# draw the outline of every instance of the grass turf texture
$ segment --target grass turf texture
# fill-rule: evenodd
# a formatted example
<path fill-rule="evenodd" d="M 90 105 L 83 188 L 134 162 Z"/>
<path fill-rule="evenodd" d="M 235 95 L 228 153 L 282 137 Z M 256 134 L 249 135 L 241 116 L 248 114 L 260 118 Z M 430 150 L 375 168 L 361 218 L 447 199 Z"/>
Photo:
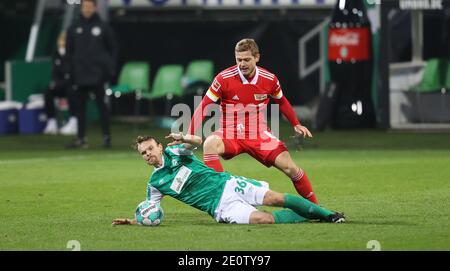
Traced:
<path fill-rule="evenodd" d="M 82 250 L 245 250 L 367 250 L 366 245 L 369 240 L 379 240 L 382 250 L 450 250 L 450 146 L 449 133 L 392 133 L 381 131 L 331 131 L 314 134 L 315 138 L 304 141 L 301 151 L 296 151 L 290 137 L 293 131 L 286 125 L 282 126 L 281 137 L 287 144 L 296 163 L 306 170 L 321 204 L 328 208 L 345 212 L 349 222 L 345 224 L 314 223 L 282 225 L 231 225 L 219 224 L 206 214 L 166 196 L 162 202 L 166 218 L 159 227 L 127 226 L 111 226 L 112 218 L 132 217 L 137 204 L 145 198 L 146 185 L 151 170 L 130 147 L 136 135 L 152 132 L 161 138 L 166 131 L 141 126 L 138 130 L 129 125 L 117 123 L 113 126 L 113 150 L 102 150 L 99 130 L 95 126 L 88 129 L 91 149 L 70 151 L 62 149 L 70 138 L 59 136 L 0 136 L 0 250 L 67 250 L 66 245 L 69 240 L 79 240 Z M 223 163 L 225 169 L 235 174 L 268 181 L 274 190 L 296 194 L 291 182 L 275 168 L 268 169 L 245 154 Z M 274 208 L 262 208 L 269 211 Z"/>

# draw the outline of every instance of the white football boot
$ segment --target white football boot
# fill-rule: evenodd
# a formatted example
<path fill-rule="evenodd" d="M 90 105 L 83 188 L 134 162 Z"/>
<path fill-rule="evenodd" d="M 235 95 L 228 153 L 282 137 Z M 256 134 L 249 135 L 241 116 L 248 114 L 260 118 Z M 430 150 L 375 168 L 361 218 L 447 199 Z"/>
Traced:
<path fill-rule="evenodd" d="M 44 132 L 44 134 L 54 135 L 58 133 L 58 129 L 57 122 L 55 118 L 51 118 L 49 119 L 48 120 L 46 126 L 43 132 Z"/>
<path fill-rule="evenodd" d="M 75 117 L 70 117 L 69 121 L 60 129 L 60 133 L 63 135 L 76 135 L 77 133 L 78 125 L 77 118 Z"/>

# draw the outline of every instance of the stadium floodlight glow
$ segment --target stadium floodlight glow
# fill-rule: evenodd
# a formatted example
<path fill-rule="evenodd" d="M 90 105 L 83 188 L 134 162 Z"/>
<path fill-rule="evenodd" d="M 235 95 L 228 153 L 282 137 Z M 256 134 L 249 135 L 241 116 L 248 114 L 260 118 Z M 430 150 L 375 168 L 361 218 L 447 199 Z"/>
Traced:
<path fill-rule="evenodd" d="M 105 92 L 107 96 L 111 96 L 113 92 L 111 91 L 113 90 L 108 88 Z"/>
<path fill-rule="evenodd" d="M 74 5 L 79 5 L 81 4 L 81 0 L 66 0 L 66 2 L 68 5 L 72 5 L 76 4 Z"/>
<path fill-rule="evenodd" d="M 362 103 L 361 101 L 357 101 L 357 113 L 358 115 L 362 115 L 363 110 Z"/>
<path fill-rule="evenodd" d="M 362 102 L 358 100 L 356 103 L 352 103 L 351 107 L 352 111 L 358 114 L 358 115 L 362 115 L 363 110 L 362 106 Z"/>

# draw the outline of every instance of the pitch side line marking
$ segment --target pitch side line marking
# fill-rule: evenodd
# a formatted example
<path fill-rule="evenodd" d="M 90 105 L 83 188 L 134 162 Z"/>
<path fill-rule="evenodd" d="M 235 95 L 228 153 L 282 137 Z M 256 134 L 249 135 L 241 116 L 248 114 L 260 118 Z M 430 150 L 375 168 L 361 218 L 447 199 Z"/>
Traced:
<path fill-rule="evenodd" d="M 0 164 L 13 164 L 30 163 L 43 162 L 55 160 L 64 160 L 62 161 L 71 160 L 82 160 L 88 158 L 92 158 L 99 157 L 96 155 L 89 156 L 87 155 L 81 155 L 77 156 L 63 156 L 47 158 L 38 158 L 18 159 L 4 160 L 0 160 Z M 135 156 L 136 155 L 126 154 L 110 154 L 108 155 L 101 155 L 102 158 L 118 158 Z"/>

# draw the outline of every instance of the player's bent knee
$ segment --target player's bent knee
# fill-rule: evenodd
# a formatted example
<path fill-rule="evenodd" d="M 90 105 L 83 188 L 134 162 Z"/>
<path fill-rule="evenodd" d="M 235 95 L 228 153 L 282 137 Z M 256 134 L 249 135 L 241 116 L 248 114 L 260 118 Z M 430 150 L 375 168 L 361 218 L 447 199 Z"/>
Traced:
<path fill-rule="evenodd" d="M 289 163 L 285 166 L 280 169 L 287 175 L 287 176 L 291 178 L 295 176 L 300 170 L 301 169 L 297 166 L 292 162 L 293 163 Z"/>
<path fill-rule="evenodd" d="M 250 219 L 249 223 L 252 224 L 274 224 L 275 222 L 275 220 L 272 214 L 260 211 L 255 211 L 250 215 Z"/>
<path fill-rule="evenodd" d="M 301 169 L 294 164 L 292 165 L 288 168 L 288 176 L 292 178 L 293 177 L 297 174 L 298 174 L 298 173 Z"/>
<path fill-rule="evenodd" d="M 284 205 L 284 194 L 270 190 L 266 192 L 265 196 L 264 194 L 263 205 L 270 206 L 274 206 L 283 207 Z"/>
<path fill-rule="evenodd" d="M 288 176 L 291 177 L 295 175 L 300 170 L 290 156 L 288 152 L 283 152 L 276 158 L 275 162 L 275 166 Z"/>

